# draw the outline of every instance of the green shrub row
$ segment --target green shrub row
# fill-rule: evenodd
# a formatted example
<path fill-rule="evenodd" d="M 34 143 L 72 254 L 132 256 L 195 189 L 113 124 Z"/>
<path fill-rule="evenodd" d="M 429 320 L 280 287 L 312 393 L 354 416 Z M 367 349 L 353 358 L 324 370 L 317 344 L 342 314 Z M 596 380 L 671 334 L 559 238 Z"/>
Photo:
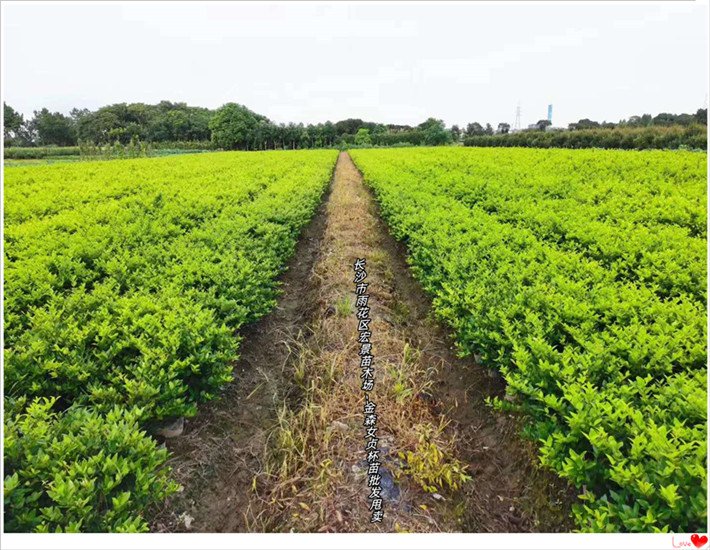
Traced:
<path fill-rule="evenodd" d="M 65 147 L 54 146 L 50 147 L 8 147 L 4 148 L 4 158 L 16 160 L 23 159 L 40 159 L 52 157 L 76 156 L 80 155 L 80 148 L 77 146 L 69 146 Z"/>
<path fill-rule="evenodd" d="M 453 329 L 462 354 L 481 354 L 483 363 L 501 371 L 507 382 L 508 399 L 494 401 L 499 408 L 527 413 L 526 434 L 540 443 L 540 461 L 579 488 L 581 501 L 573 507 L 576 521 L 582 531 L 702 531 L 707 522 L 706 479 L 707 420 L 706 285 L 706 154 L 683 152 L 564 151 L 441 148 L 409 150 L 358 150 L 351 153 L 377 197 L 393 235 L 406 242 L 414 274 L 433 297 L 436 314 Z"/>
<path fill-rule="evenodd" d="M 272 309 L 279 289 L 276 279 L 294 249 L 300 231 L 313 214 L 330 179 L 336 151 L 303 152 L 219 153 L 179 157 L 9 168 L 5 172 L 5 357 L 6 435 L 13 438 L 5 453 L 5 527 L 15 531 L 74 530 L 143 530 L 147 527 L 141 515 L 146 503 L 162 499 L 172 486 L 159 467 L 166 457 L 139 428 L 154 419 L 195 415 L 197 403 L 211 398 L 232 376 L 232 364 L 238 354 L 238 329 Z M 103 461 L 90 458 L 104 448 Z M 120 423 L 125 440 L 114 433 Z M 103 470 L 110 461 L 119 471 Z"/>
<path fill-rule="evenodd" d="M 160 156 L 171 150 L 172 154 L 193 151 L 198 152 L 215 150 L 215 145 L 210 141 L 178 141 L 174 142 L 160 142 L 154 143 L 137 141 L 138 145 L 130 144 L 107 145 L 99 146 L 87 143 L 75 146 L 23 147 L 5 147 L 4 152 L 4 158 L 15 160 L 38 159 L 73 156 L 98 157 L 114 158 L 121 157 Z M 138 153 L 134 153 L 134 149 L 138 149 Z"/>
<path fill-rule="evenodd" d="M 167 458 L 167 450 L 157 448 L 157 443 L 140 429 L 139 420 L 143 411 L 117 406 L 103 414 L 87 408 L 73 407 L 61 412 L 55 412 L 57 398 L 41 398 L 28 403 L 26 398 L 5 401 L 6 419 L 4 437 L 6 470 L 10 469 L 4 480 L 5 529 L 9 532 L 138 532 L 148 530 L 141 513 L 142 509 L 174 492 L 178 487 L 169 478 L 169 472 L 162 466 Z"/>
<path fill-rule="evenodd" d="M 574 149 L 591 148 L 618 149 L 686 149 L 707 150 L 707 126 L 698 124 L 690 126 L 658 126 L 638 128 L 612 128 L 569 130 L 525 131 L 507 134 L 472 136 L 464 140 L 465 146 L 484 147 L 523 147 L 546 148 L 570 148 Z"/>

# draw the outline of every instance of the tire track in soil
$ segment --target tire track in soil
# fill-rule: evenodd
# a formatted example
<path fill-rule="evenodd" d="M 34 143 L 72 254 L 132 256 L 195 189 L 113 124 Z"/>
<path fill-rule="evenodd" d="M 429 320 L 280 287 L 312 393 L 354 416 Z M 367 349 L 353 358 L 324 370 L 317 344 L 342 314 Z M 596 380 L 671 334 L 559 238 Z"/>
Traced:
<path fill-rule="evenodd" d="M 189 530 L 207 532 L 241 532 L 249 530 L 359 532 L 377 530 L 497 532 L 570 531 L 569 504 L 573 494 L 558 478 L 536 468 L 535 447 L 519 439 L 519 420 L 490 410 L 484 398 L 505 393 L 502 379 L 469 359 L 459 359 L 445 330 L 431 319 L 431 303 L 407 268 L 404 246 L 389 235 L 374 199 L 348 154 L 340 154 L 329 193 L 299 243 L 296 254 L 282 280 L 284 291 L 276 310 L 245 332 L 234 380 L 219 399 L 201 407 L 198 416 L 187 423 L 185 435 L 166 443 L 173 454 L 169 464 L 185 490 L 168 501 L 151 522 L 154 531 L 186 531 L 185 513 L 193 519 Z M 356 256 L 368 259 L 376 386 L 374 398 L 381 413 L 378 425 L 395 459 L 397 450 L 411 449 L 416 441 L 416 429 L 436 426 L 444 418 L 449 421 L 441 436 L 456 443 L 449 449 L 474 478 L 459 491 L 441 491 L 444 498 L 435 500 L 406 475 L 397 480 L 402 494 L 399 502 L 385 505 L 385 524 L 375 528 L 369 523 L 364 477 L 356 471 L 364 456 L 356 362 L 357 352 L 354 309 L 342 316 L 337 313 L 339 302 L 352 296 L 352 262 Z M 282 478 L 263 475 L 274 449 L 277 410 L 287 401 L 297 430 L 299 409 L 312 405 L 318 410 L 321 424 L 309 418 L 309 442 L 315 446 L 326 440 L 317 457 L 331 462 L 327 494 L 314 480 L 323 474 L 307 462 L 296 468 L 298 476 Z M 430 387 L 403 406 L 393 401 L 383 387 L 414 356 L 412 370 L 432 382 Z M 311 379 L 324 383 L 323 365 L 330 365 L 333 387 L 310 405 L 294 380 L 294 368 L 305 365 Z M 304 501 L 310 503 L 308 515 L 302 510 Z M 333 425 L 339 426 L 338 436 L 333 436 Z M 252 490 L 255 476 L 260 490 Z"/>

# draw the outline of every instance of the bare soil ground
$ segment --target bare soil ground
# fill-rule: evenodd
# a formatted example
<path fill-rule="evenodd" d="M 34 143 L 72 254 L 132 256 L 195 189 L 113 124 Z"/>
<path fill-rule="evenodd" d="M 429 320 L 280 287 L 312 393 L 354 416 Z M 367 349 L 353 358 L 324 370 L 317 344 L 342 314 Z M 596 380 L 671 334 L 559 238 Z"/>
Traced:
<path fill-rule="evenodd" d="M 219 532 L 262 531 L 358 532 L 369 531 L 462 531 L 485 532 L 570 531 L 569 506 L 573 493 L 557 477 L 537 469 L 534 447 L 519 438 L 520 420 L 491 410 L 483 400 L 504 393 L 504 381 L 470 359 L 458 359 L 446 333 L 431 317 L 431 303 L 408 271 L 403 248 L 388 233 L 370 193 L 347 153 L 340 154 L 329 196 L 302 238 L 291 266 L 283 278 L 284 292 L 277 309 L 245 334 L 233 384 L 226 389 L 222 398 L 201 408 L 198 416 L 187 424 L 185 435 L 167 442 L 175 477 L 185 488 L 154 515 L 153 530 Z M 380 444 L 385 456 L 384 467 L 394 484 L 385 501 L 385 522 L 371 525 L 367 497 L 362 410 L 352 264 L 357 257 L 367 259 L 376 383 L 372 398 L 378 405 Z M 436 487 L 435 495 L 424 490 L 424 484 Z"/>

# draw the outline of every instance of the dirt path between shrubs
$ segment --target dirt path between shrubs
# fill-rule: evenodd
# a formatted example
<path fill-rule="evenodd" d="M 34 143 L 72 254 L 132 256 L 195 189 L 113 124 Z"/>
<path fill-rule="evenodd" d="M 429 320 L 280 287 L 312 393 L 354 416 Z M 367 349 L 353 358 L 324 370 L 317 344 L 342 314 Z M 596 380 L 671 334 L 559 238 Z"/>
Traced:
<path fill-rule="evenodd" d="M 300 240 L 295 257 L 282 279 L 284 292 L 276 309 L 245 333 L 240 358 L 235 368 L 235 380 L 218 400 L 202 406 L 197 417 L 187 422 L 184 435 L 167 441 L 175 479 L 185 487 L 154 514 L 153 531 L 250 532 L 272 531 L 285 532 L 446 531 L 483 532 L 569 531 L 570 490 L 557 477 L 537 469 L 534 447 L 520 440 L 518 419 L 492 411 L 484 402 L 487 397 L 504 394 L 504 381 L 470 359 L 459 359 L 446 332 L 431 318 L 431 303 L 407 269 L 404 247 L 389 236 L 373 198 L 347 153 L 341 152 L 328 196 Z M 366 258 L 376 388 L 370 393 L 377 406 L 383 476 L 384 522 L 372 525 L 367 495 L 363 410 L 354 301 L 353 263 L 356 258 Z"/>

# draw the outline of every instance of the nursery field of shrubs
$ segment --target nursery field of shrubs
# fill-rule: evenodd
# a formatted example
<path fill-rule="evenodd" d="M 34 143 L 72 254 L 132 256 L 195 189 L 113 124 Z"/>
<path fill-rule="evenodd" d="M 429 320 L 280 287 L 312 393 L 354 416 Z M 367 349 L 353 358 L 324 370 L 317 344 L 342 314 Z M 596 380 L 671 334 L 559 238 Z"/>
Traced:
<path fill-rule="evenodd" d="M 453 332 L 459 351 L 504 375 L 508 393 L 490 404 L 525 419 L 524 433 L 538 445 L 540 462 L 579 490 L 573 513 L 579 530 L 597 532 L 702 531 L 706 524 L 707 316 L 707 155 L 703 152 L 438 147 L 352 150 L 350 154 L 373 192 L 392 234 L 405 243 L 412 272 L 433 299 L 434 312 Z M 329 184 L 338 153 L 332 149 L 187 155 L 5 168 L 4 399 L 5 530 L 9 531 L 147 531 L 146 510 L 178 489 L 164 465 L 168 457 L 155 435 L 156 423 L 195 415 L 199 404 L 216 396 L 230 380 L 240 347 L 240 330 L 272 310 L 278 296 L 278 279 Z"/>
<path fill-rule="evenodd" d="M 5 169 L 5 348 L 4 352 L 5 530 L 11 531 L 147 531 L 143 510 L 176 489 L 162 465 L 167 454 L 145 430 L 154 420 L 194 416 L 197 404 L 213 397 L 232 377 L 232 365 L 239 353 L 238 329 L 267 313 L 276 302 L 279 275 L 294 250 L 300 231 L 313 215 L 330 180 L 337 152 L 320 150 L 295 152 L 221 153 Z"/>
<path fill-rule="evenodd" d="M 462 355 L 480 354 L 482 364 L 501 371 L 507 382 L 507 397 L 494 402 L 500 409 L 522 411 L 529 421 L 525 432 L 539 444 L 540 461 L 578 488 L 580 500 L 573 511 L 579 528 L 585 531 L 704 531 L 707 522 L 706 467 L 707 372 L 706 367 L 706 218 L 706 154 L 694 152 L 451 148 L 352 151 L 352 157 L 380 204 L 381 211 L 395 237 L 405 242 L 413 272 L 431 296 L 437 316 L 451 327 Z"/>

